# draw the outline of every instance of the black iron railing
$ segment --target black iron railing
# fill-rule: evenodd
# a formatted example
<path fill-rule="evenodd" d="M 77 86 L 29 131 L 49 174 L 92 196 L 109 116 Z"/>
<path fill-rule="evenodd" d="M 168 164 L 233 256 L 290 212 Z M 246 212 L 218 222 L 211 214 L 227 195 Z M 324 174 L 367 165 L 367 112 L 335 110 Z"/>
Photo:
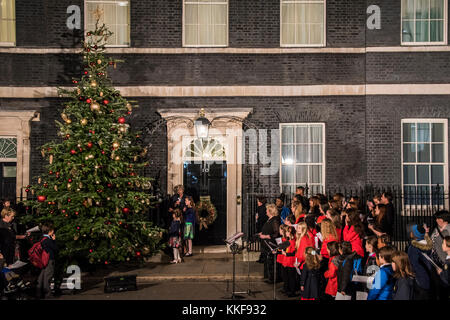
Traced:
<path fill-rule="evenodd" d="M 433 215 L 437 210 L 449 210 L 449 192 L 444 190 L 443 186 L 438 185 L 430 187 L 411 187 L 391 186 L 367 186 L 363 188 L 328 188 L 324 194 L 330 199 L 337 193 L 342 193 L 347 201 L 352 197 L 359 197 L 360 209 L 364 215 L 368 213 L 367 201 L 372 200 L 375 195 L 390 192 L 392 195 L 392 201 L 395 211 L 392 242 L 399 250 L 405 250 L 408 244 L 409 237 L 407 229 L 409 224 L 426 224 L 432 231 L 436 225 Z M 269 203 L 274 203 L 276 198 L 280 194 L 265 194 L 247 193 L 244 208 L 247 223 L 245 229 L 248 235 L 247 239 L 250 250 L 257 251 L 260 249 L 258 241 L 252 241 L 252 236 L 257 232 L 256 227 L 257 196 L 264 195 L 267 199 Z M 293 195 L 286 195 L 285 205 L 289 207 Z M 305 194 L 309 197 L 313 194 Z"/>

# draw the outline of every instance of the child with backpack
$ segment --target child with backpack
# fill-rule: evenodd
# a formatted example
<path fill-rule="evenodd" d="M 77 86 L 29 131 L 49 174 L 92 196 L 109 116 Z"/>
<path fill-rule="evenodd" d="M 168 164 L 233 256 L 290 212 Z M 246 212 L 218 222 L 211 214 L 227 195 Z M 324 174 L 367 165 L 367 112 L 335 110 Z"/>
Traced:
<path fill-rule="evenodd" d="M 37 283 L 36 292 L 37 298 L 41 298 L 43 296 L 47 298 L 51 297 L 50 282 L 54 274 L 55 268 L 55 258 L 58 251 L 55 239 L 56 239 L 55 232 L 53 224 L 49 223 L 45 223 L 41 226 L 41 230 L 43 234 L 43 238 L 40 242 L 35 244 L 30 250 L 30 259 L 33 263 L 33 259 L 40 258 L 36 257 L 38 249 L 39 243 L 42 249 L 40 257 L 41 267 L 41 271 L 38 278 Z"/>
<path fill-rule="evenodd" d="M 356 287 L 352 280 L 354 273 L 359 274 L 361 270 L 361 257 L 357 253 L 352 250 L 352 243 L 348 241 L 343 241 L 340 246 L 339 250 L 340 254 L 339 260 L 339 264 L 337 272 L 338 287 L 336 296 L 336 300 L 351 300 L 356 293 Z"/>
<path fill-rule="evenodd" d="M 307 247 L 305 251 L 305 262 L 303 265 L 300 280 L 301 300 L 315 300 L 319 299 L 320 295 L 320 265 L 321 257 L 319 253 L 315 248 L 311 247 Z"/>
<path fill-rule="evenodd" d="M 372 288 L 370 290 L 368 295 L 367 300 L 392 300 L 392 296 L 394 283 L 393 271 L 392 266 L 392 257 L 396 250 L 393 246 L 385 246 L 380 249 L 377 255 L 380 266 L 379 270 L 376 274 L 372 284 Z"/>

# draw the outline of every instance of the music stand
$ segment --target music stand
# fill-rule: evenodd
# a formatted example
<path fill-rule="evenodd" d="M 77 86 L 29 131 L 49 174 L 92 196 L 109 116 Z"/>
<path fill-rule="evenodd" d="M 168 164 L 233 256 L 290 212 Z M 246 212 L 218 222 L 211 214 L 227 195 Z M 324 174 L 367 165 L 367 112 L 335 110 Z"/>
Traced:
<path fill-rule="evenodd" d="M 226 298 L 231 300 L 240 299 L 244 299 L 244 297 L 236 294 L 248 293 L 246 292 L 236 292 L 235 289 L 235 272 L 236 274 L 235 267 L 235 257 L 236 255 L 239 251 L 239 245 L 235 242 L 239 239 L 245 234 L 241 232 L 239 232 L 226 239 L 225 242 L 228 246 L 229 245 L 231 252 L 233 255 L 233 265 L 232 286 L 232 293 L 230 298 Z"/>
<path fill-rule="evenodd" d="M 273 242 L 269 242 L 265 239 L 264 242 L 269 249 L 269 251 L 268 255 L 271 254 L 274 256 L 274 264 L 273 285 L 273 300 L 276 300 L 276 289 L 277 271 L 277 266 L 276 268 L 277 261 L 277 257 L 276 259 L 277 254 L 277 250 L 284 250 L 288 248 L 290 244 L 289 241 L 287 241 L 280 243 L 277 247 Z"/>

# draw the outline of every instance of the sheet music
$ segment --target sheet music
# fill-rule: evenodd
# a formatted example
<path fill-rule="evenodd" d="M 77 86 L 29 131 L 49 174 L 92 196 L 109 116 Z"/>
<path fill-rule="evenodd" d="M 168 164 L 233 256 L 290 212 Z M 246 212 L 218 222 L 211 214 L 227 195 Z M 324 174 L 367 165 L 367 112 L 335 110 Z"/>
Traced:
<path fill-rule="evenodd" d="M 429 256 L 422 252 L 422 254 L 433 266 L 437 269 L 441 269 Z"/>
<path fill-rule="evenodd" d="M 34 226 L 36 227 L 31 228 L 26 231 L 26 233 L 39 232 L 40 230 L 39 226 Z"/>
<path fill-rule="evenodd" d="M 19 260 L 15 262 L 15 263 L 8 267 L 8 269 L 17 269 L 22 267 L 28 263 L 21 261 Z"/>
<path fill-rule="evenodd" d="M 283 238 L 279 237 L 275 239 L 277 244 L 278 245 L 280 245 L 282 243 L 282 239 Z"/>

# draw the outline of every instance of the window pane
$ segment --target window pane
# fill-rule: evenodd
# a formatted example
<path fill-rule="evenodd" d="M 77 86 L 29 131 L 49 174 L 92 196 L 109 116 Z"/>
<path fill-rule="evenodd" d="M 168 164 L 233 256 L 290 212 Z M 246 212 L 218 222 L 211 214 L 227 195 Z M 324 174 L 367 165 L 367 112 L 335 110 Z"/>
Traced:
<path fill-rule="evenodd" d="M 185 28 L 185 44 L 188 45 L 196 45 L 198 42 L 198 26 L 196 25 L 186 25 Z"/>
<path fill-rule="evenodd" d="M 402 41 L 405 42 L 414 42 L 414 21 L 410 20 L 412 21 L 403 21 L 402 26 Z"/>
<path fill-rule="evenodd" d="M 416 19 L 428 19 L 429 17 L 429 0 L 416 0 Z"/>
<path fill-rule="evenodd" d="M 299 143 L 308 143 L 308 127 L 306 126 L 296 126 L 296 142 Z"/>
<path fill-rule="evenodd" d="M 198 5 L 192 4 L 186 4 L 185 7 L 185 25 L 196 24 L 198 23 Z"/>
<path fill-rule="evenodd" d="M 408 205 L 412 205 L 416 204 L 416 187 L 409 186 L 405 186 L 407 187 L 404 187 L 404 194 L 405 204 Z"/>
<path fill-rule="evenodd" d="M 430 144 L 418 144 L 417 147 L 418 151 L 417 149 L 418 157 L 417 155 L 418 160 L 416 161 L 421 162 L 430 162 Z"/>
<path fill-rule="evenodd" d="M 430 41 L 435 42 L 440 42 L 444 41 L 444 24 L 443 20 L 439 21 L 431 21 L 430 24 Z"/>
<path fill-rule="evenodd" d="M 7 159 L 13 159 L 17 158 L 17 138 L 0 138 L 0 158 Z"/>
<path fill-rule="evenodd" d="M 299 24 L 305 24 L 309 22 L 308 13 L 308 4 L 303 4 L 297 3 L 299 4 L 295 4 L 295 22 Z"/>
<path fill-rule="evenodd" d="M 296 166 L 296 183 L 299 184 L 304 184 L 308 183 L 308 166 Z"/>
<path fill-rule="evenodd" d="M 429 42 L 429 21 L 416 21 L 416 26 L 415 41 L 418 42 Z"/>
<path fill-rule="evenodd" d="M 323 142 L 322 137 L 322 126 L 314 126 L 310 127 L 310 135 L 311 143 L 321 143 Z"/>
<path fill-rule="evenodd" d="M 295 193 L 294 185 L 283 185 L 282 188 L 282 192 L 287 195 L 290 194 Z"/>
<path fill-rule="evenodd" d="M 312 44 L 319 45 L 324 43 L 324 39 L 323 38 L 324 34 L 323 29 L 323 24 L 313 24 L 311 25 L 310 26 L 310 44 Z"/>
<path fill-rule="evenodd" d="M 282 166 L 282 183 L 294 183 L 294 166 Z"/>
<path fill-rule="evenodd" d="M 212 14 L 212 18 L 213 24 L 217 24 L 226 25 L 227 21 L 227 10 L 226 12 L 227 6 L 225 5 L 219 4 L 217 5 L 213 5 L 211 6 Z"/>
<path fill-rule="evenodd" d="M 433 19 L 444 19 L 444 0 L 431 0 L 430 5 L 431 5 L 430 12 L 430 18 Z"/>
<path fill-rule="evenodd" d="M 431 165 L 431 184 L 434 185 L 438 184 L 443 185 L 444 183 L 444 167 L 442 166 L 433 165 L 432 167 Z"/>
<path fill-rule="evenodd" d="M 416 145 L 414 144 L 404 144 L 403 147 L 403 158 L 404 156 L 403 162 L 407 163 L 410 162 L 416 162 Z"/>
<path fill-rule="evenodd" d="M 417 197 L 418 205 L 429 205 L 430 203 L 430 197 L 431 195 L 429 186 L 418 186 L 417 189 Z"/>
<path fill-rule="evenodd" d="M 444 145 L 442 144 L 433 144 L 432 147 L 432 162 L 435 163 L 443 163 L 444 161 Z"/>
<path fill-rule="evenodd" d="M 310 158 L 309 151 L 309 146 L 307 145 L 297 145 L 296 148 L 296 162 L 299 163 L 308 163 Z"/>
<path fill-rule="evenodd" d="M 432 142 L 444 142 L 444 124 L 442 123 L 436 123 L 432 124 Z"/>
<path fill-rule="evenodd" d="M 416 124 L 414 123 L 403 123 L 403 141 L 406 142 L 415 142 L 416 138 L 415 136 L 416 132 Z"/>
<path fill-rule="evenodd" d="M 416 0 L 402 0 L 402 18 L 405 19 L 414 19 L 414 1 Z"/>
<path fill-rule="evenodd" d="M 415 184 L 415 166 L 411 166 L 407 165 L 405 166 L 404 167 L 404 175 L 403 180 L 404 178 L 404 184 Z"/>
<path fill-rule="evenodd" d="M 428 184 L 430 183 L 429 170 L 429 166 L 419 165 L 417 167 L 417 184 Z"/>
<path fill-rule="evenodd" d="M 286 45 L 291 44 L 295 44 L 295 24 L 282 24 L 282 44 Z"/>
<path fill-rule="evenodd" d="M 291 126 L 282 126 L 282 143 L 293 143 L 294 141 L 294 128 Z"/>
<path fill-rule="evenodd" d="M 310 23 L 322 24 L 324 21 L 324 5 L 322 4 L 317 4 L 313 3 L 308 5 L 308 19 Z"/>
<path fill-rule="evenodd" d="M 322 166 L 317 165 L 314 165 L 310 166 L 310 183 L 322 183 Z"/>
<path fill-rule="evenodd" d="M 309 44 L 309 36 L 310 26 L 311 25 L 302 23 L 303 24 L 297 24 L 296 27 L 295 44 L 304 45 Z"/>
<path fill-rule="evenodd" d="M 282 148 L 282 163 L 285 164 L 293 164 L 294 162 L 294 146 L 292 145 L 283 145 Z"/>
<path fill-rule="evenodd" d="M 284 24 L 288 24 L 288 23 L 292 24 L 295 23 L 295 5 L 291 3 L 292 4 L 283 4 L 282 7 L 282 23 Z"/>
<path fill-rule="evenodd" d="M 430 124 L 428 123 L 418 123 L 417 126 L 417 141 L 420 142 L 430 142 Z"/>
<path fill-rule="evenodd" d="M 314 163 L 318 163 L 322 162 L 322 145 L 311 145 L 311 162 Z"/>

